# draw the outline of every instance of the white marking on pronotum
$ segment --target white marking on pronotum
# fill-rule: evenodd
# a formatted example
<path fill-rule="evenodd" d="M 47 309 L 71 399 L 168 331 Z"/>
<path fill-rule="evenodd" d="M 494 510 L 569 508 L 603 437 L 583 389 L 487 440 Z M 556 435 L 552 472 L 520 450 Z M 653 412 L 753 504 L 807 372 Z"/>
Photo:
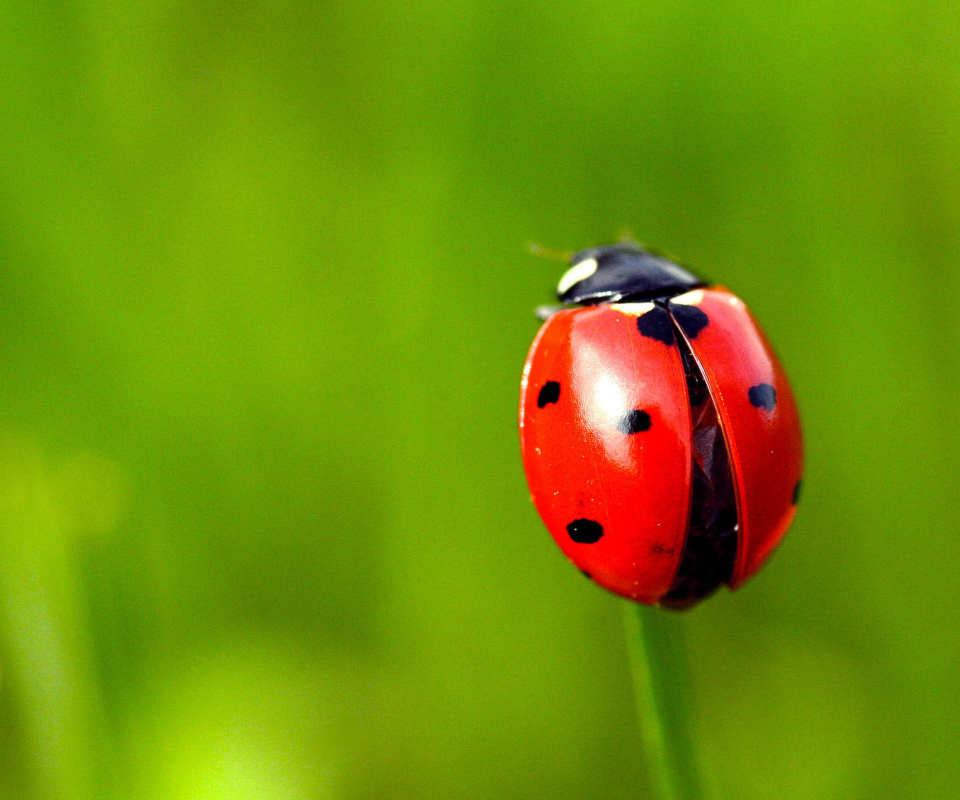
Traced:
<path fill-rule="evenodd" d="M 614 304 L 610 307 L 627 315 L 639 317 L 654 309 L 655 305 L 651 302 L 642 302 L 640 303 L 622 303 Z"/>
<path fill-rule="evenodd" d="M 698 305 L 702 302 L 704 295 L 703 290 L 696 289 L 672 298 L 671 302 L 687 305 Z"/>
<path fill-rule="evenodd" d="M 558 285 L 558 295 L 562 295 L 573 286 L 591 276 L 596 272 L 598 265 L 597 259 L 592 258 L 588 258 L 571 267 L 562 277 Z"/>

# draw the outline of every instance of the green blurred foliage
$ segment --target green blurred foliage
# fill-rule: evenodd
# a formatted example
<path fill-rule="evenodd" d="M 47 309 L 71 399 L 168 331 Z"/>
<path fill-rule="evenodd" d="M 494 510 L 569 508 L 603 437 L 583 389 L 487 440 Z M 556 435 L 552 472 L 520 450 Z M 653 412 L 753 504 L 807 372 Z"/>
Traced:
<path fill-rule="evenodd" d="M 960 15 L 950 4 L 883 0 L 876 3 L 492 2 L 0 2 L 0 798 L 628 798 L 645 786 L 617 599 L 591 586 L 559 556 L 529 502 L 518 455 L 515 418 L 520 367 L 561 267 L 525 255 L 528 241 L 569 250 L 614 239 L 625 229 L 739 291 L 763 322 L 792 374 L 805 421 L 809 456 L 796 528 L 766 570 L 736 595 L 723 593 L 683 618 L 693 655 L 703 746 L 723 798 L 944 798 L 960 796 L 960 660 L 957 499 L 960 284 Z"/>

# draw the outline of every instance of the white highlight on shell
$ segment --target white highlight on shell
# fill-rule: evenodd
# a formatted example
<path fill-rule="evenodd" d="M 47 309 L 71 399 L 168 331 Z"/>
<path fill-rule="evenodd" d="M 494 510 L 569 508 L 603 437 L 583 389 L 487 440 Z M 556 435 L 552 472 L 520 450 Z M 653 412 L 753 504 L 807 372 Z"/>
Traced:
<path fill-rule="evenodd" d="M 632 440 L 618 430 L 617 424 L 631 407 L 628 402 L 633 392 L 624 382 L 624 377 L 605 364 L 602 351 L 586 341 L 575 356 L 572 382 L 583 394 L 581 409 L 584 421 L 592 436 L 602 444 L 606 459 L 624 469 L 629 468 L 632 455 Z"/>
<path fill-rule="evenodd" d="M 587 258 L 572 267 L 561 277 L 557 291 L 559 295 L 563 294 L 576 284 L 584 280 L 594 274 L 598 267 L 598 263 L 596 259 L 592 258 Z"/>
<path fill-rule="evenodd" d="M 604 371 L 599 375 L 593 388 L 593 407 L 601 412 L 601 418 L 595 421 L 599 427 L 614 424 L 622 415 L 627 405 L 627 395 L 624 388 L 614 374 L 608 371 Z"/>

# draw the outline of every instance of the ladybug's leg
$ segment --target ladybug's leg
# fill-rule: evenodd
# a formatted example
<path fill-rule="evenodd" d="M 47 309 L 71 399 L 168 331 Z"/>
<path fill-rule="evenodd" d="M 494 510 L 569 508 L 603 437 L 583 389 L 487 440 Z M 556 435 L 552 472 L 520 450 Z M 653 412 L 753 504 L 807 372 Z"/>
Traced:
<path fill-rule="evenodd" d="M 569 264 L 574 255 L 574 251 L 562 251 L 544 246 L 537 243 L 529 243 L 528 248 L 529 252 L 533 255 L 547 260 Z"/>
<path fill-rule="evenodd" d="M 545 321 L 560 311 L 564 310 L 565 306 L 555 305 L 543 305 L 537 307 L 534 312 L 538 318 Z"/>

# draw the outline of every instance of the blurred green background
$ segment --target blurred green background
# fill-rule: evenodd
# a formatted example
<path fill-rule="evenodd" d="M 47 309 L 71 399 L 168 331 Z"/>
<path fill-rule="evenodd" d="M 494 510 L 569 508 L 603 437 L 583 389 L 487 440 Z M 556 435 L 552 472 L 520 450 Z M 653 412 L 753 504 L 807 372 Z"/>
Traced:
<path fill-rule="evenodd" d="M 645 783 L 618 600 L 587 583 L 557 552 L 527 497 L 514 425 L 521 365 L 562 267 L 525 254 L 528 241 L 568 250 L 614 240 L 624 229 L 737 290 L 764 324 L 795 381 L 809 446 L 803 501 L 795 528 L 769 566 L 737 595 L 724 592 L 683 618 L 692 655 L 703 749 L 722 798 L 944 798 L 960 796 L 960 539 L 957 520 L 960 281 L 960 13 L 948 3 L 586 2 L 70 2 L 0 2 L 0 798 L 610 798 L 643 797 Z"/>

